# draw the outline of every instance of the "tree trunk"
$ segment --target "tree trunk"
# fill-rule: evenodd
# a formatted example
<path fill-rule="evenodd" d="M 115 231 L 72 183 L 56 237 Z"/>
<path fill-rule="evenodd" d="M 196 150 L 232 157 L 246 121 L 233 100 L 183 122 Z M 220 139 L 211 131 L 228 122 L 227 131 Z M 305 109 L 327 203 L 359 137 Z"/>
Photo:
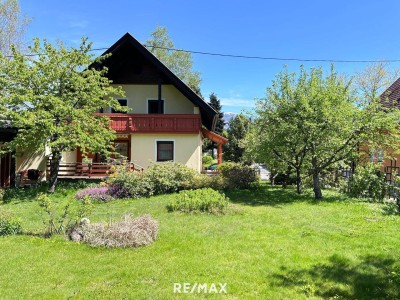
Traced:
<path fill-rule="evenodd" d="M 296 180 L 297 192 L 298 194 L 302 194 L 302 180 L 300 168 L 296 169 Z"/>
<path fill-rule="evenodd" d="M 291 174 L 292 168 L 290 166 L 287 168 L 287 172 L 286 172 L 282 186 L 282 188 L 287 188 L 287 187 L 289 183 L 290 176 Z"/>
<path fill-rule="evenodd" d="M 61 159 L 61 153 L 59 152 L 57 152 L 52 154 L 52 158 L 50 162 L 50 169 L 49 188 L 49 192 L 53 193 L 55 190 L 57 183 L 58 176 L 59 166 Z"/>
<path fill-rule="evenodd" d="M 313 187 L 314 195 L 316 200 L 319 200 L 323 198 L 320 183 L 320 177 L 319 170 L 318 169 L 313 171 Z"/>

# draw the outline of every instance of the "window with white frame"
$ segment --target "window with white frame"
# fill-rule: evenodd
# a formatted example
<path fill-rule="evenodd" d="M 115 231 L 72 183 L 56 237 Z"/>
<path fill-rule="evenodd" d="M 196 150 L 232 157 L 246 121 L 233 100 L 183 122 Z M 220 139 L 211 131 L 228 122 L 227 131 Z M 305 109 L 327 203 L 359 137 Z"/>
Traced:
<path fill-rule="evenodd" d="M 156 162 L 173 161 L 174 159 L 174 141 L 157 141 L 156 144 Z"/>

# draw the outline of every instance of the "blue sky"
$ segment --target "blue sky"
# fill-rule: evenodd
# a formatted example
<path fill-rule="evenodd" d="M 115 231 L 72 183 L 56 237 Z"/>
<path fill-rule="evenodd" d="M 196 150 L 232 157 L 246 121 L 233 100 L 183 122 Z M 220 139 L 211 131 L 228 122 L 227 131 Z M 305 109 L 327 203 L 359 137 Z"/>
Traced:
<path fill-rule="evenodd" d="M 369 60 L 378 59 L 400 59 L 400 47 L 398 14 L 400 10 L 400 1 L 347 0 L 327 1 L 211 1 L 207 0 L 199 1 L 137 1 L 127 0 L 101 1 L 83 0 L 55 1 L 43 0 L 39 1 L 21 0 L 20 4 L 23 12 L 33 18 L 27 33 L 28 40 L 34 37 L 46 38 L 52 41 L 58 39 L 71 46 L 78 45 L 81 37 L 86 35 L 94 44 L 94 48 L 109 47 L 125 33 L 129 32 L 143 44 L 158 24 L 167 27 L 176 47 L 190 50 L 253 56 L 319 59 Z M 193 55 L 195 69 L 201 73 L 203 81 L 201 87 L 204 97 L 214 91 L 223 103 L 223 111 L 232 112 L 250 109 L 254 103 L 254 99 L 263 97 L 273 78 L 286 64 L 291 71 L 297 71 L 301 63 L 295 62 L 269 61 Z M 351 75 L 363 69 L 365 64 L 336 64 L 337 69 L 341 72 Z M 305 67 L 320 66 L 329 69 L 330 63 L 305 63 Z M 400 63 L 390 65 L 394 68 L 400 67 Z"/>

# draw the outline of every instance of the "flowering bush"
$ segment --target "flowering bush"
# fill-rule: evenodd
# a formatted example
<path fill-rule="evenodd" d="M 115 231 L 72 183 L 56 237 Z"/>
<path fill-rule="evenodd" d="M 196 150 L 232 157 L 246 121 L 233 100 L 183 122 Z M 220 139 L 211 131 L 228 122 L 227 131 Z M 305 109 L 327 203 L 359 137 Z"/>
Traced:
<path fill-rule="evenodd" d="M 86 197 L 93 201 L 106 202 L 114 198 L 109 194 L 109 188 L 107 187 L 88 187 L 77 192 L 75 196 L 76 200 L 82 200 Z"/>

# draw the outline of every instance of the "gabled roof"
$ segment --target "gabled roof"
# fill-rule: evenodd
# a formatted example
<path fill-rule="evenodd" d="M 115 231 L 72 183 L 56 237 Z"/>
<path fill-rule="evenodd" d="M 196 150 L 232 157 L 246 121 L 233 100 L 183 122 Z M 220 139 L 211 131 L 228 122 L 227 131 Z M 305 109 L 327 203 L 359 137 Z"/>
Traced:
<path fill-rule="evenodd" d="M 391 107 L 396 106 L 400 108 L 400 101 L 399 103 L 400 97 L 400 78 L 399 78 L 381 94 L 380 98 L 382 102 L 383 105 L 387 107 Z"/>
<path fill-rule="evenodd" d="M 117 76 L 117 72 L 113 72 L 113 66 L 119 66 L 119 68 L 130 68 L 127 70 L 135 76 L 136 68 L 133 62 L 131 62 L 127 56 L 134 55 L 139 55 L 143 58 L 158 71 L 159 78 L 163 83 L 172 84 L 187 98 L 195 105 L 199 107 L 203 125 L 210 130 L 214 130 L 217 118 L 217 112 L 200 97 L 180 79 L 174 74 L 158 59 L 130 34 L 128 32 L 106 51 L 102 55 L 112 54 L 111 56 L 100 63 L 93 63 L 89 68 L 93 67 L 95 68 L 100 67 L 100 64 L 107 67 L 109 70 L 109 77 Z M 114 83 L 122 83 L 117 80 L 113 80 Z"/>

